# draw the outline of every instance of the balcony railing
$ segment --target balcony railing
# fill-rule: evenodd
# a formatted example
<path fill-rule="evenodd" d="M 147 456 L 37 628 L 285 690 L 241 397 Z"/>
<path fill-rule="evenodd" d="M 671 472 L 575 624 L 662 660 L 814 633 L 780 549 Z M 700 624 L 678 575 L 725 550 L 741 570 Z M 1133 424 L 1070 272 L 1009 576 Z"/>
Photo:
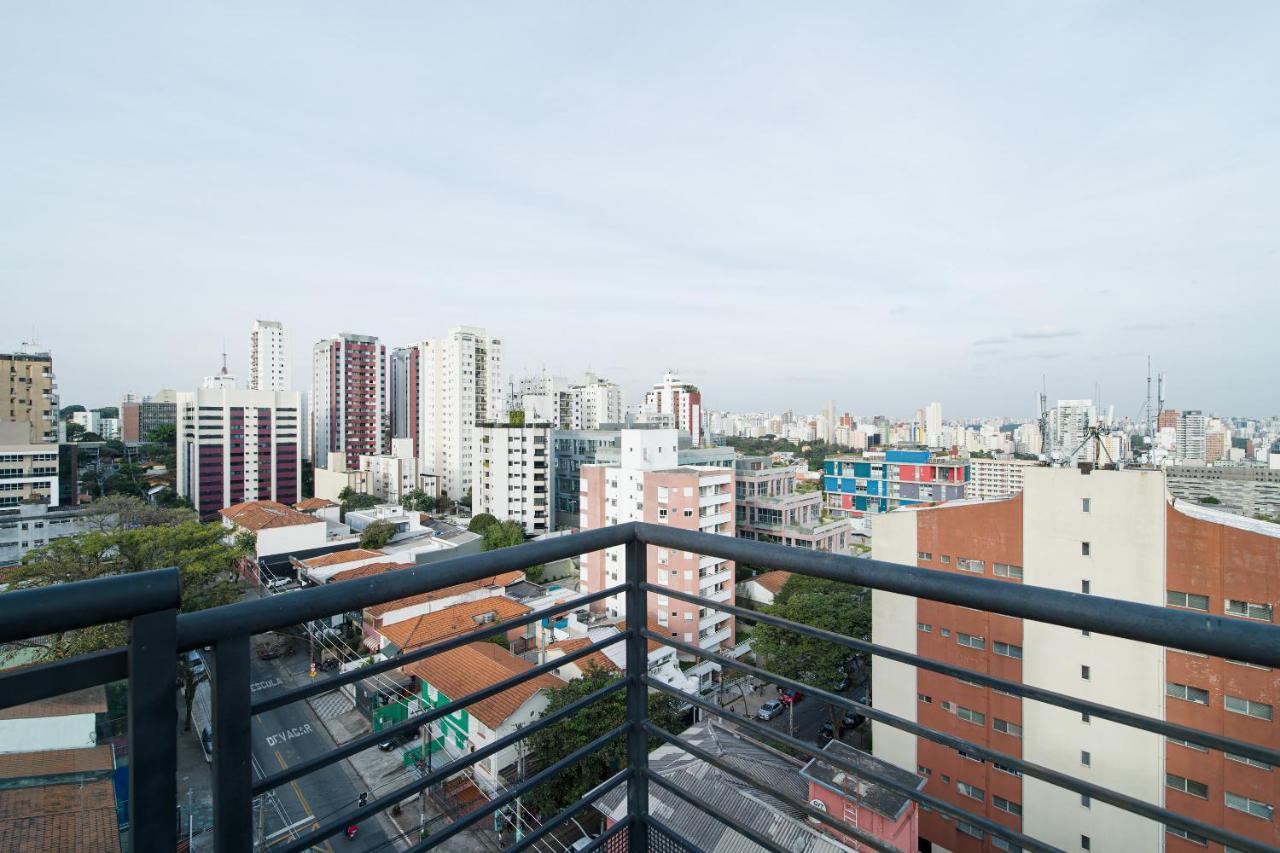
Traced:
<path fill-rule="evenodd" d="M 1280 667 L 1280 629 L 1276 626 L 779 546 L 657 525 L 630 523 L 179 616 L 179 573 L 168 569 L 0 594 L 0 644 L 118 621 L 129 622 L 128 646 L 0 674 L 0 709 L 122 679 L 128 683 L 130 837 L 133 851 L 175 850 L 177 712 L 173 693 L 179 652 L 212 647 L 214 846 L 219 852 L 254 849 L 254 798 L 350 756 L 402 735 L 616 643 L 625 643 L 627 676 L 505 736 L 337 815 L 316 817 L 310 828 L 271 846 L 272 851 L 304 851 L 484 760 L 618 690 L 626 691 L 626 717 L 586 746 L 562 757 L 410 846 L 426 851 L 485 819 L 613 740 L 625 740 L 628 766 L 506 849 L 528 849 L 613 789 L 626 785 L 626 814 L 585 849 L 695 851 L 698 843 L 650 816 L 649 796 L 660 790 L 689 803 L 769 851 L 784 851 L 782 844 L 648 769 L 648 737 L 668 742 L 748 785 L 757 785 L 739 768 L 647 720 L 647 693 L 658 690 L 801 754 L 811 756 L 1026 850 L 1051 851 L 1055 847 L 815 746 L 649 677 L 647 641 L 663 642 L 696 659 L 800 691 L 846 711 L 1016 770 L 1022 774 L 1238 850 L 1266 851 L 1269 845 L 1140 799 L 905 719 L 899 715 L 743 663 L 737 649 L 720 654 L 646 629 L 649 592 L 798 633 L 1021 697 L 1278 766 L 1280 751 L 971 670 L 648 583 L 646 545 L 714 556 L 966 607 L 1270 667 Z M 542 619 L 542 611 L 488 625 L 471 633 L 258 700 L 249 692 L 252 636 L 373 605 L 615 546 L 626 546 L 626 582 L 574 600 L 575 608 L 624 593 L 626 631 L 254 780 L 250 751 L 253 716 Z M 769 794 L 821 824 L 876 851 L 896 848 L 844 820 L 773 789 Z"/>

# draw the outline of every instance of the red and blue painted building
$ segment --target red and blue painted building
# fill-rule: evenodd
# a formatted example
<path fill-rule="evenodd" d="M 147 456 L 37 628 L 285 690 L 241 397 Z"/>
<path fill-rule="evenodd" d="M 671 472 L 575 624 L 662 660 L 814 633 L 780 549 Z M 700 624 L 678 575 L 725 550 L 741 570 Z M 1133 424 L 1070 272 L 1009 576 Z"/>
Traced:
<path fill-rule="evenodd" d="M 966 459 L 932 456 L 928 450 L 888 450 L 868 452 L 860 455 L 841 455 L 824 460 L 823 485 L 825 511 L 833 516 L 857 518 L 890 511 L 905 506 L 933 504 L 963 498 L 971 473 Z"/>

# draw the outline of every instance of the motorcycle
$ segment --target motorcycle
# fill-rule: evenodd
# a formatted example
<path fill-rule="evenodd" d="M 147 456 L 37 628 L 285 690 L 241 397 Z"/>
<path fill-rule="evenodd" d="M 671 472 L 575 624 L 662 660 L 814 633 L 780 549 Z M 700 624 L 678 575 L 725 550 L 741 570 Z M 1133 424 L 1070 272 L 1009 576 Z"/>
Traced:
<path fill-rule="evenodd" d="M 345 829 L 345 834 L 348 839 L 352 839 L 356 836 L 358 829 L 358 825 L 352 824 Z"/>

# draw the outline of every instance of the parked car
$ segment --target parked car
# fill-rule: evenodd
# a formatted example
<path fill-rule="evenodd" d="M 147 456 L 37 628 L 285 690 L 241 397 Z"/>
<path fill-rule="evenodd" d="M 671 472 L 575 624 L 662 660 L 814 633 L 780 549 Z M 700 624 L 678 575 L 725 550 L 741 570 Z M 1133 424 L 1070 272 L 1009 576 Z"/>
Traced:
<path fill-rule="evenodd" d="M 268 579 L 265 582 L 265 586 L 268 590 L 277 591 L 286 587 L 292 582 L 290 578 L 268 575 Z"/>
<path fill-rule="evenodd" d="M 797 703 L 803 698 L 803 694 L 795 690 L 788 688 L 779 691 L 779 701 L 786 705 Z"/>
<path fill-rule="evenodd" d="M 818 741 L 825 744 L 834 738 L 834 732 L 832 724 L 830 722 L 824 722 L 821 726 L 818 733 Z"/>
<path fill-rule="evenodd" d="M 856 712 L 851 710 L 847 710 L 844 715 L 841 724 L 843 728 L 856 728 L 862 721 L 862 716 Z"/>
<path fill-rule="evenodd" d="M 384 752 L 388 752 L 393 750 L 400 746 L 407 744 L 415 740 L 417 736 L 412 732 L 406 732 L 378 744 L 378 748 Z"/>
<path fill-rule="evenodd" d="M 782 702 L 778 700 L 769 700 L 762 705 L 759 709 L 757 715 L 759 719 L 767 721 L 779 714 L 783 710 L 784 706 Z"/>
<path fill-rule="evenodd" d="M 185 658 L 188 664 L 193 679 L 197 679 L 205 673 L 206 669 L 206 665 L 200 652 L 194 650 L 186 653 Z"/>
<path fill-rule="evenodd" d="M 263 660 L 268 660 L 280 657 L 293 655 L 294 651 L 292 644 L 285 640 L 278 639 L 264 641 L 258 645 L 257 650 L 258 656 Z"/>

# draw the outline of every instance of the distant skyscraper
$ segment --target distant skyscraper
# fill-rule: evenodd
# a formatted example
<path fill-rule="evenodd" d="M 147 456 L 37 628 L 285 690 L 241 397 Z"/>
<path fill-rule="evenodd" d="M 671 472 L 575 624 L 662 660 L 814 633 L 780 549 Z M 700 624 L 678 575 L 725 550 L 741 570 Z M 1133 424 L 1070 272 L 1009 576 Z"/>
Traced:
<path fill-rule="evenodd" d="M 823 425 L 821 438 L 828 444 L 834 443 L 835 429 L 837 425 L 836 418 L 836 408 L 834 400 L 830 400 L 823 409 Z"/>
<path fill-rule="evenodd" d="M 393 438 L 407 438 L 412 440 L 414 458 L 420 458 L 420 443 L 419 438 L 420 374 L 419 365 L 420 349 L 416 346 L 394 348 L 390 357 L 389 386 L 388 393 L 391 434 Z"/>
<path fill-rule="evenodd" d="M 1206 418 L 1201 410 L 1189 410 L 1183 412 L 1179 415 L 1176 427 L 1176 456 L 1179 461 L 1206 461 Z"/>
<path fill-rule="evenodd" d="M 501 339 L 489 336 L 482 327 L 454 327 L 442 338 L 424 341 L 418 345 L 420 378 L 419 430 L 421 467 L 424 474 L 435 475 L 437 488 L 451 498 L 461 498 L 472 487 L 473 443 L 477 424 L 499 420 L 505 416 L 504 395 L 503 351 Z"/>
<path fill-rule="evenodd" d="M 290 391 L 291 381 L 290 335 L 279 321 L 256 320 L 250 335 L 250 372 L 248 386 L 249 390 L 278 391 Z"/>
<path fill-rule="evenodd" d="M 56 443 L 58 439 L 58 422 L 59 408 L 51 356 L 49 352 L 39 350 L 32 345 L 24 343 L 15 353 L 0 353 L 0 415 L 0 422 L 20 422 L 27 430 L 27 439 L 32 443 Z M 16 429 L 10 431 L 14 437 L 18 434 Z"/>
<path fill-rule="evenodd" d="M 674 372 L 669 372 L 646 394 L 644 408 L 650 413 L 671 415 L 673 425 L 678 429 L 689 433 L 695 446 L 702 445 L 702 403 L 700 391 L 695 385 L 682 381 Z"/>
<path fill-rule="evenodd" d="M 942 411 L 941 403 L 936 401 L 928 404 L 925 413 L 925 440 L 929 447 L 938 448 L 943 446 Z"/>
<path fill-rule="evenodd" d="M 336 337 L 317 342 L 313 348 L 311 407 L 313 460 L 316 467 L 327 467 L 329 452 L 344 452 L 348 469 L 356 469 L 360 455 L 378 455 L 387 451 L 383 424 L 386 396 L 386 350 L 377 337 L 344 333 Z"/>
<path fill-rule="evenodd" d="M 1051 446 L 1047 450 L 1052 459 L 1070 463 L 1095 461 L 1094 442 L 1088 441 L 1089 429 L 1097 423 L 1097 412 L 1092 400 L 1059 400 L 1057 407 L 1049 411 L 1049 433 Z"/>

